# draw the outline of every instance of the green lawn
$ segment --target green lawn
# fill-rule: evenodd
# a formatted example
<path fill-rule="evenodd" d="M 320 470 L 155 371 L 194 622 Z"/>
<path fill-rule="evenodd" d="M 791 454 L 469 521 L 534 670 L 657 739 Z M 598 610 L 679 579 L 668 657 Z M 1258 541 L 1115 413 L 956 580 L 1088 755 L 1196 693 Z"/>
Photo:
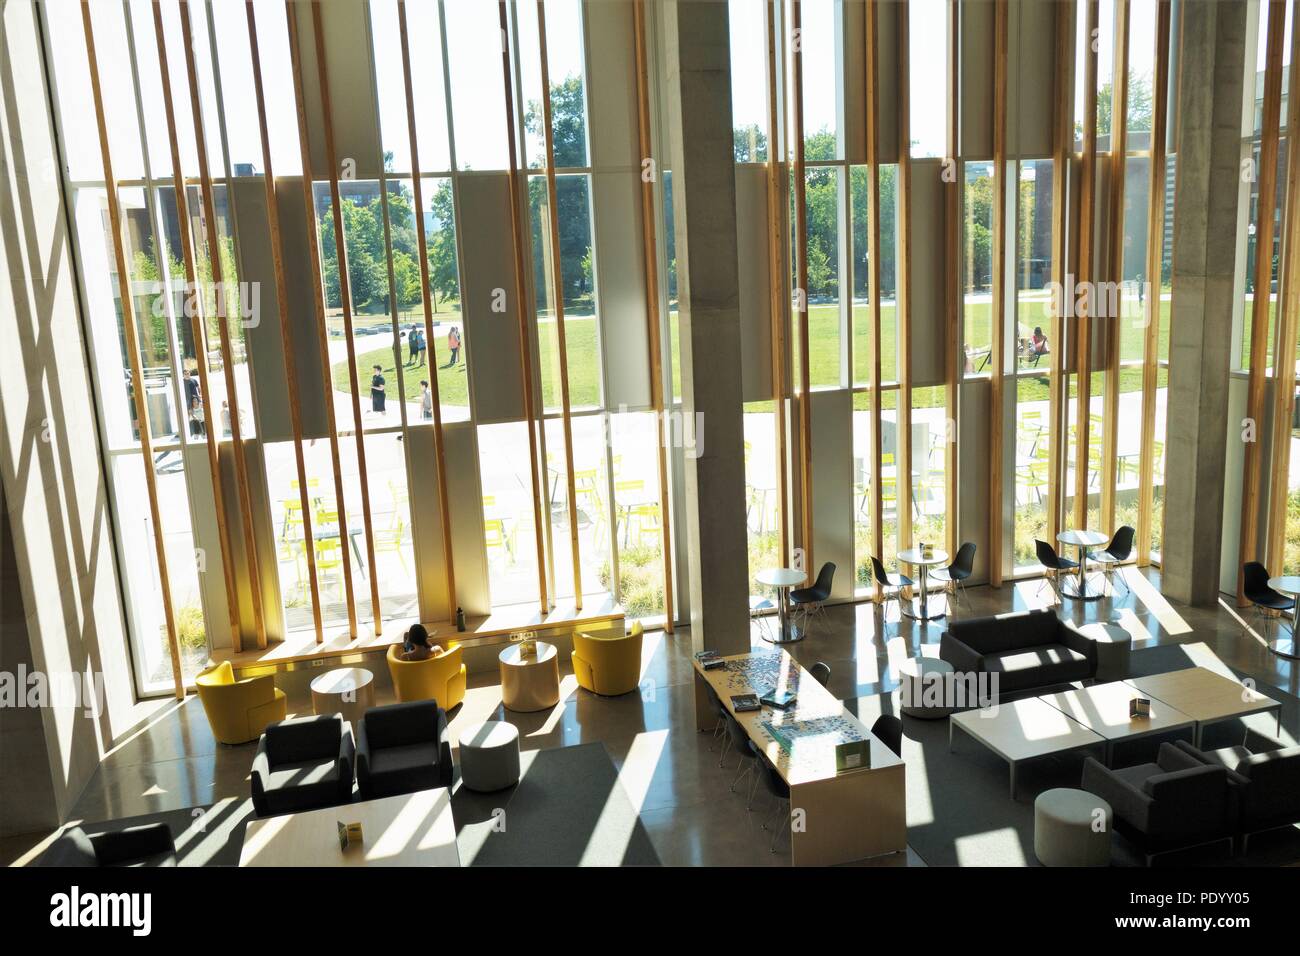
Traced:
<path fill-rule="evenodd" d="M 579 316 L 565 319 L 571 408 L 599 405 L 600 383 L 595 317 Z M 809 310 L 810 374 L 814 386 L 839 386 L 841 365 L 838 305 L 812 305 Z M 558 336 L 553 322 L 542 322 L 539 332 L 541 381 L 544 403 L 549 410 L 560 407 Z M 855 384 L 869 383 L 872 361 L 869 307 L 855 304 L 853 311 L 853 360 Z M 896 312 L 892 303 L 881 306 L 882 377 L 885 382 L 897 381 Z M 367 393 L 372 364 L 382 365 L 388 397 L 397 399 L 397 382 L 391 349 L 381 348 L 356 355 L 363 393 Z M 446 405 L 468 405 L 464 354 L 461 363 L 452 369 L 439 369 L 438 378 L 441 400 Z M 990 304 L 973 302 L 966 307 L 967 340 L 972 343 L 988 343 Z M 1048 400 L 1046 364 L 1041 377 L 1021 379 L 1018 391 L 1020 401 Z M 1121 356 L 1140 357 L 1142 330 L 1126 321 L 1121 336 Z M 943 387 L 914 390 L 914 403 L 918 408 L 943 405 Z M 1124 392 L 1141 390 L 1142 369 L 1137 366 L 1120 369 L 1120 389 Z M 419 400 L 419 380 L 428 373 L 427 369 L 405 369 L 406 399 Z M 348 392 L 346 362 L 334 365 L 335 389 Z M 869 394 L 858 393 L 853 400 L 858 411 L 869 409 Z M 673 383 L 680 382 L 679 355 L 674 347 L 672 359 Z M 669 318 L 674 344 L 678 338 L 677 313 L 671 312 Z M 1093 376 L 1094 394 L 1099 394 L 1105 377 L 1100 372 Z M 883 407 L 894 408 L 895 392 L 885 391 Z M 1167 348 L 1168 322 L 1161 329 L 1162 346 Z M 1169 303 L 1164 301 L 1161 310 L 1167 318 Z M 753 403 L 752 411 L 762 411 L 762 403 Z M 799 341 L 794 339 L 796 367 Z M 1167 374 L 1161 369 L 1160 378 L 1162 385 Z"/>

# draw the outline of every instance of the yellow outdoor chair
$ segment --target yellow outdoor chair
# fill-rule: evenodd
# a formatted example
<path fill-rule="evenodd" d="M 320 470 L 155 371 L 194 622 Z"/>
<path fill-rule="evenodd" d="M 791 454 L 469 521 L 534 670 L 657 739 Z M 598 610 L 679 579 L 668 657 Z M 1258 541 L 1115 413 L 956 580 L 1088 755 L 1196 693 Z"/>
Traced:
<path fill-rule="evenodd" d="M 573 638 L 572 664 L 579 687 L 602 696 L 617 696 L 634 691 L 639 687 L 643 630 L 641 622 L 633 622 L 629 634 L 604 637 L 575 632 Z"/>
<path fill-rule="evenodd" d="M 445 710 L 449 711 L 464 700 L 466 689 L 467 670 L 463 662 L 463 647 L 453 644 L 442 655 L 419 661 L 405 661 L 401 659 L 403 644 L 393 644 L 387 654 L 387 662 L 398 702 L 434 700 Z"/>
<path fill-rule="evenodd" d="M 285 693 L 275 687 L 272 674 L 236 681 L 231 663 L 224 661 L 201 672 L 195 679 L 197 693 L 215 737 L 219 742 L 232 745 L 257 740 L 269 724 L 287 718 L 287 699 Z"/>

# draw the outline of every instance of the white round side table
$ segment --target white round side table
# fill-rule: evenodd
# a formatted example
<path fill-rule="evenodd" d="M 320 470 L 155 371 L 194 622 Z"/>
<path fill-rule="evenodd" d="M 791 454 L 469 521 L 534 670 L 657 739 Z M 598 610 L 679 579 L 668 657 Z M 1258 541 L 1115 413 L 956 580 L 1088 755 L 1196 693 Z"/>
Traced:
<path fill-rule="evenodd" d="M 520 644 L 511 644 L 499 653 L 499 663 L 503 704 L 508 709 L 520 712 L 532 712 L 552 708 L 559 702 L 560 694 L 559 684 L 558 653 L 554 645 L 537 640 L 535 653 L 523 657 Z"/>
<path fill-rule="evenodd" d="M 363 668 L 349 667 L 333 669 L 313 679 L 310 686 L 314 712 L 318 715 L 338 713 L 354 725 L 374 703 L 374 690 L 373 673 Z"/>

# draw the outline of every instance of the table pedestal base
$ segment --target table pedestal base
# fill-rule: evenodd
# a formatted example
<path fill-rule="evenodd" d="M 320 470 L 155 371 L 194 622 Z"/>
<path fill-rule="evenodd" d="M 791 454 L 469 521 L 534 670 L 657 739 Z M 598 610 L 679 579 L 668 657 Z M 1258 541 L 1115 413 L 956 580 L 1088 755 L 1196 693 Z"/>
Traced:
<path fill-rule="evenodd" d="M 911 619 L 923 622 L 944 619 L 948 613 L 945 600 L 942 604 L 928 599 L 924 601 L 919 597 L 907 602 L 900 602 L 900 609 L 902 614 Z"/>
<path fill-rule="evenodd" d="M 777 645 L 781 645 L 795 643 L 803 640 L 806 635 L 804 630 L 792 623 L 786 628 L 777 627 L 776 634 L 771 636 L 765 631 L 761 635 L 764 641 Z"/>
<path fill-rule="evenodd" d="M 1300 660 L 1300 643 L 1292 636 L 1274 638 L 1268 645 L 1270 652 L 1281 657 L 1292 660 Z"/>
<path fill-rule="evenodd" d="M 1086 577 L 1082 589 L 1076 575 L 1072 575 L 1062 581 L 1060 585 L 1061 594 L 1072 599 L 1087 601 L 1099 600 L 1105 596 L 1106 590 L 1104 580 L 1099 584 L 1090 584 Z"/>

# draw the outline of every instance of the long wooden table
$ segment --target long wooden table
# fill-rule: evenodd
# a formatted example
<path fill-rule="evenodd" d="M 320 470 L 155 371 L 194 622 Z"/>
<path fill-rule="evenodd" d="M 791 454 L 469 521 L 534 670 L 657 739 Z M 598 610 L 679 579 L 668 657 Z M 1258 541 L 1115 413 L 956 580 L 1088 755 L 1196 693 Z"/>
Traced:
<path fill-rule="evenodd" d="M 833 865 L 906 850 L 905 763 L 896 755 L 784 650 L 775 650 L 725 657 L 726 667 L 707 671 L 696 661 L 696 724 L 701 731 L 713 730 L 718 720 L 709 690 L 713 691 L 790 787 L 792 819 L 790 828 L 792 860 L 795 865 Z M 765 707 L 759 711 L 735 713 L 731 695 L 765 692 L 772 687 L 797 693 L 796 704 L 786 711 Z M 835 746 L 844 736 L 870 741 L 871 767 L 836 773 Z M 811 720 L 828 729 L 823 734 L 799 735 Z M 791 742 L 787 748 L 767 727 L 773 727 Z"/>

